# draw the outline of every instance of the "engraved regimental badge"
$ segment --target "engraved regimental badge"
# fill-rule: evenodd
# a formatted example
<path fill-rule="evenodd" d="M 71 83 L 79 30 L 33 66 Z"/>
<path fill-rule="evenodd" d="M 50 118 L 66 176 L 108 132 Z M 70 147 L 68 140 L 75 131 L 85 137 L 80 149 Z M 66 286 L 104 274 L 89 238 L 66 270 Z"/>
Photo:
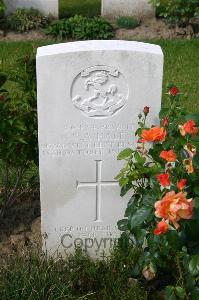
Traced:
<path fill-rule="evenodd" d="M 129 91 L 128 86 L 122 73 L 118 70 L 112 67 L 106 66 L 93 66 L 84 70 L 76 76 L 72 84 L 71 91 L 71 96 L 73 105 L 85 115 L 91 118 L 100 117 L 108 117 L 113 115 L 120 111 L 125 105 L 128 99 L 128 95 Z"/>

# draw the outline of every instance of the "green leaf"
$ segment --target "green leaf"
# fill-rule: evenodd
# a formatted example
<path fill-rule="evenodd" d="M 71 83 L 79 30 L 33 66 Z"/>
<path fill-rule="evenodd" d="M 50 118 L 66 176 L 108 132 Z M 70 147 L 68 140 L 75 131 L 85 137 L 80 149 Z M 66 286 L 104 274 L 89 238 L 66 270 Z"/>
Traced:
<path fill-rule="evenodd" d="M 193 292 L 191 294 L 191 300 L 198 300 L 199 298 L 199 289 L 197 288 L 195 288 Z"/>
<path fill-rule="evenodd" d="M 133 266 L 132 272 L 131 276 L 132 274 L 132 277 L 136 277 L 141 274 L 143 268 L 144 262 L 144 256 L 142 255 L 141 254 L 136 264 Z"/>
<path fill-rule="evenodd" d="M 180 242 L 177 231 L 175 230 L 172 230 L 168 231 L 167 235 L 167 239 L 169 243 L 169 244 L 172 248 L 176 250 L 180 249 Z"/>
<path fill-rule="evenodd" d="M 196 197 L 194 200 L 195 204 L 196 205 L 194 205 L 197 210 L 199 207 L 199 197 Z"/>
<path fill-rule="evenodd" d="M 199 155 L 195 155 L 197 156 L 194 156 L 193 161 L 194 166 L 197 168 L 199 168 Z"/>
<path fill-rule="evenodd" d="M 122 187 L 128 184 L 129 181 L 128 178 L 123 178 L 125 177 L 119 179 L 119 185 Z"/>
<path fill-rule="evenodd" d="M 167 298 L 165 299 L 170 300 L 176 300 L 176 297 L 174 291 L 175 291 L 175 287 L 173 286 L 167 286 L 166 289 L 165 288 Z"/>
<path fill-rule="evenodd" d="M 128 219 L 121 219 L 123 220 L 119 220 L 117 223 L 118 229 L 121 231 L 125 231 L 129 228 L 127 227 L 128 223 Z"/>
<path fill-rule="evenodd" d="M 189 264 L 189 270 L 192 275 L 192 276 L 196 276 L 199 275 L 199 254 L 195 255 L 194 255 L 191 260 Z"/>
<path fill-rule="evenodd" d="M 186 294 L 185 290 L 181 287 L 177 286 L 176 288 L 175 286 L 175 294 L 176 294 L 178 298 L 183 299 L 185 298 Z"/>
<path fill-rule="evenodd" d="M 120 196 L 123 197 L 132 187 L 132 182 L 129 182 L 129 183 L 121 188 Z"/>
<path fill-rule="evenodd" d="M 144 238 L 146 237 L 147 233 L 148 232 L 144 229 L 140 229 L 140 227 L 137 228 L 136 227 L 134 231 L 133 229 L 133 233 L 136 239 L 136 242 L 138 246 L 142 246 L 144 242 Z"/>
<path fill-rule="evenodd" d="M 127 148 L 125 149 L 119 153 L 119 155 L 117 157 L 118 160 L 122 160 L 131 156 L 133 152 L 133 150 L 129 148 Z"/>
<path fill-rule="evenodd" d="M 142 207 L 135 212 L 130 219 L 130 223 L 131 229 L 132 229 L 139 226 L 148 218 L 152 211 L 152 208 L 144 206 Z"/>
<path fill-rule="evenodd" d="M 195 186 L 194 189 L 194 193 L 198 195 L 199 195 L 199 186 Z"/>
<path fill-rule="evenodd" d="M 136 152 L 134 156 L 136 160 L 138 163 L 143 165 L 145 163 L 146 159 L 146 158 L 142 156 L 137 152 Z"/>

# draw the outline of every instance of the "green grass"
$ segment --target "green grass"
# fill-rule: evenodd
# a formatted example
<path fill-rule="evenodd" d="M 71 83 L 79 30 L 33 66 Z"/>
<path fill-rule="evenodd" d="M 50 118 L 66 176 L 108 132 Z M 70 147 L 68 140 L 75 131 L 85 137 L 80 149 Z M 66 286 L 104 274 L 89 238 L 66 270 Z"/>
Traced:
<path fill-rule="evenodd" d="M 62 18 L 73 16 L 77 14 L 80 15 L 91 17 L 100 15 L 101 11 L 101 0 L 59 0 L 59 17 Z"/>
<path fill-rule="evenodd" d="M 78 253 L 74 256 L 64 260 L 60 258 L 56 261 L 51 259 L 47 261 L 44 256 L 27 254 L 20 257 L 16 255 L 7 259 L 5 263 L 0 265 L 0 299 L 5 300 L 84 300 L 147 300 L 146 293 L 136 282 L 128 284 L 132 264 L 137 254 L 135 252 L 128 256 L 115 253 L 109 261 L 98 261 L 94 262 L 82 253 Z"/>
<path fill-rule="evenodd" d="M 183 41 L 166 41 L 162 40 L 160 41 L 154 41 L 154 43 L 159 44 L 162 48 L 165 56 L 164 71 L 163 96 L 163 105 L 165 104 L 166 98 L 165 92 L 167 83 L 172 82 L 176 84 L 180 89 L 183 94 L 183 103 L 188 112 L 199 112 L 199 86 L 198 82 L 199 74 L 199 40 Z M 22 55 L 28 51 L 33 51 L 32 49 L 42 45 L 53 43 L 53 41 L 44 41 L 42 42 L 0 42 L 0 68 L 7 70 L 12 67 L 18 55 Z"/>

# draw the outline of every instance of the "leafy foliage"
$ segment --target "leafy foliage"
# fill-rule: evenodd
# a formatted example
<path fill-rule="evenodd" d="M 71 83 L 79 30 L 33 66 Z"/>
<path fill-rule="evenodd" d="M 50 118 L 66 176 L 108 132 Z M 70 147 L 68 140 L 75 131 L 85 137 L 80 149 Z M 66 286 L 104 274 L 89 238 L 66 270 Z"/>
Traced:
<path fill-rule="evenodd" d="M 20 8 L 16 10 L 15 10 L 8 19 L 8 24 L 9 28 L 15 31 L 20 32 L 27 32 L 34 29 L 38 29 L 44 27 L 46 27 L 49 23 L 49 22 L 48 18 L 44 16 L 36 9 L 31 8 L 29 9 Z"/>
<path fill-rule="evenodd" d="M 13 204 L 16 199 L 21 192 L 19 189 L 22 179 L 33 163 L 37 164 L 38 155 L 37 146 L 37 121 L 36 98 L 36 81 L 35 58 L 27 55 L 18 59 L 15 70 L 9 76 L 4 73 L 0 72 L 0 112 L 1 116 L 0 125 L 0 141 L 1 145 L 0 150 L 0 155 L 1 173 L 3 173 L 3 188 L 0 195 L 1 201 L 0 205 L 1 209 L 1 214 L 3 214 L 5 208 Z M 6 88 L 7 81 L 12 82 L 18 86 L 17 90 L 11 94 Z"/>
<path fill-rule="evenodd" d="M 76 16 L 70 18 L 57 21 L 44 30 L 45 33 L 54 37 L 63 39 L 66 38 L 70 38 L 79 40 L 100 39 L 108 39 L 113 37 L 113 30 L 112 26 L 108 21 L 101 17 L 88 18 L 76 15 Z"/>
<path fill-rule="evenodd" d="M 199 169 L 199 114 L 186 114 L 181 107 L 179 89 L 172 84 L 167 87 L 170 101 L 168 108 L 164 108 L 160 113 L 161 126 L 148 127 L 147 118 L 149 111 L 149 107 L 145 107 L 142 114 L 139 114 L 139 127 L 135 134 L 139 137 L 136 149 L 124 149 L 118 156 L 119 160 L 125 160 L 125 165 L 116 178 L 120 182 L 122 196 L 131 191 L 132 195 L 126 209 L 124 219 L 118 222 L 118 227 L 122 232 L 122 240 L 126 239 L 125 243 L 141 249 L 141 254 L 137 263 L 132 268 L 132 275 L 137 278 L 144 277 L 147 281 L 151 281 L 155 284 L 162 281 L 161 288 L 166 288 L 167 299 L 187 299 L 197 297 L 199 289 L 198 273 L 199 269 L 199 241 L 198 237 L 199 223 L 199 191 L 198 187 Z M 165 274 L 163 279 L 161 274 Z"/>
<path fill-rule="evenodd" d="M 4 15 L 6 7 L 3 0 L 0 0 L 0 21 L 4 16 Z"/>
<path fill-rule="evenodd" d="M 133 17 L 123 16 L 119 17 L 118 17 L 117 21 L 117 25 L 122 28 L 133 29 L 139 26 L 140 24 L 139 20 Z"/>
<path fill-rule="evenodd" d="M 162 16 L 167 19 L 169 23 L 177 23 L 181 25 L 188 25 L 191 18 L 199 16 L 199 0 L 150 0 L 150 3 L 152 3 L 154 7 L 158 9 L 160 17 L 161 16 Z"/>

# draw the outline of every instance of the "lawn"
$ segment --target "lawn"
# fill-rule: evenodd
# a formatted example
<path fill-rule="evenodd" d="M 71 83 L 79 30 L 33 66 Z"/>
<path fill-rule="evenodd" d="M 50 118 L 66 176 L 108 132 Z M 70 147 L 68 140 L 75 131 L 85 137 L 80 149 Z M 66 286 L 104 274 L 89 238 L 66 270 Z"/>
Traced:
<path fill-rule="evenodd" d="M 88 17 L 101 15 L 100 14 L 101 12 L 101 0 L 59 0 L 59 14 L 60 18 L 63 18 L 72 16 L 80 14 L 84 16 L 88 16 Z"/>
<path fill-rule="evenodd" d="M 165 93 L 166 84 L 169 82 L 174 82 L 180 89 L 183 94 L 184 92 L 183 101 L 188 112 L 199 112 L 199 87 L 198 83 L 199 73 L 199 40 L 183 41 L 166 41 L 162 40 L 152 42 L 161 46 L 163 50 L 165 58 L 164 71 L 163 96 L 163 106 L 166 98 Z M 6 71 L 7 70 L 13 67 L 14 62 L 18 56 L 28 52 L 28 51 L 32 51 L 38 47 L 48 43 L 50 42 L 43 42 L 0 42 L 0 68 Z M 52 41 L 49 43 L 54 43 Z"/>

